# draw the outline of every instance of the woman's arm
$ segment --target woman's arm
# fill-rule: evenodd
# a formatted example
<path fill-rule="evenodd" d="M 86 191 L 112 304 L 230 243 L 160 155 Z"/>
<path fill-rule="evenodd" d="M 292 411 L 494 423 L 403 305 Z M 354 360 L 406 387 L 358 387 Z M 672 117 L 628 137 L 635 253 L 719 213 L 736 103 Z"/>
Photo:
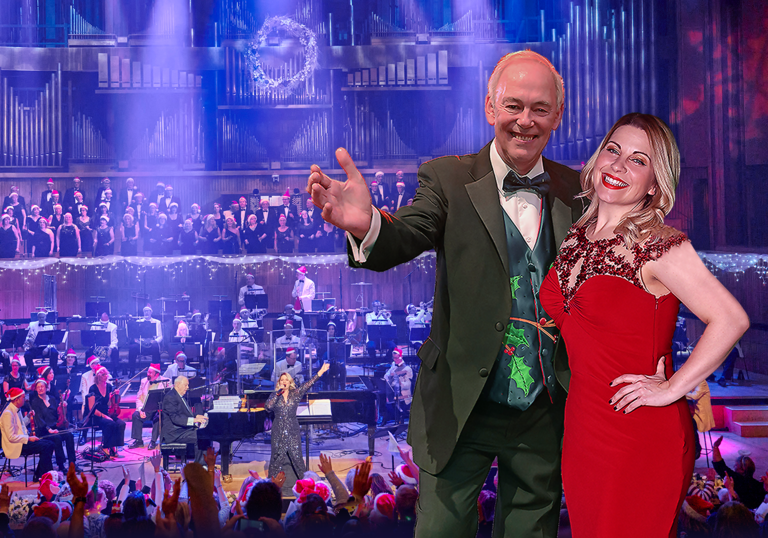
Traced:
<path fill-rule="evenodd" d="M 660 406 L 671 404 L 681 398 L 717 369 L 735 344 L 749 327 L 749 319 L 740 304 L 704 265 L 690 242 L 685 242 L 654 261 L 647 263 L 641 272 L 648 289 L 658 295 L 663 295 L 665 289 L 672 293 L 696 316 L 707 326 L 693 351 L 683 366 L 669 380 L 663 379 L 663 356 L 655 376 L 624 375 L 614 380 L 612 386 L 624 383 L 630 383 L 615 394 L 611 403 L 618 402 L 615 408 L 629 412 L 643 405 Z"/>
<path fill-rule="evenodd" d="M 114 230 L 113 228 L 109 228 L 110 236 L 110 241 L 106 244 L 109 245 L 113 244 L 115 240 L 114 235 Z"/>
<path fill-rule="evenodd" d="M 74 226 L 75 233 L 77 241 L 78 251 L 78 253 L 81 252 L 81 242 L 79 228 L 76 226 Z"/>

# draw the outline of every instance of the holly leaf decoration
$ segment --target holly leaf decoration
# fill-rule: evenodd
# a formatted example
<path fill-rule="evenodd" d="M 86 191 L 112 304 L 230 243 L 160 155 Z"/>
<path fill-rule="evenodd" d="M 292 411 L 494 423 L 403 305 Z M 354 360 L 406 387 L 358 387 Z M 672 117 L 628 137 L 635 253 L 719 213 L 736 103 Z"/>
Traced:
<path fill-rule="evenodd" d="M 510 282 L 512 298 L 514 300 L 516 300 L 516 290 L 520 288 L 518 281 L 523 277 L 521 276 L 510 277 Z"/>
<path fill-rule="evenodd" d="M 504 342 L 504 346 L 510 346 L 514 348 L 521 347 L 519 346 L 524 345 L 530 348 L 530 345 L 528 341 L 525 336 L 523 328 L 516 328 L 512 322 L 508 326 L 505 333 Z"/>
<path fill-rule="evenodd" d="M 513 354 L 510 359 L 509 367 L 511 371 L 509 378 L 513 380 L 519 389 L 520 389 L 524 392 L 525 396 L 528 396 L 530 387 L 534 382 L 534 380 L 530 374 L 531 367 L 525 364 L 524 359 Z"/>

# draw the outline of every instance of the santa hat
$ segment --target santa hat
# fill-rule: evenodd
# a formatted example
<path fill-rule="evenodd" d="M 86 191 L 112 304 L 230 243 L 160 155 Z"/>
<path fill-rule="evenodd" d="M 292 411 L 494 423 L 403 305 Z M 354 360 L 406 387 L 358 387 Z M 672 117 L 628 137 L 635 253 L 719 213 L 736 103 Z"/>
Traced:
<path fill-rule="evenodd" d="M 54 182 L 52 178 L 50 178 L 47 180 L 47 184 L 53 184 Z"/>
<path fill-rule="evenodd" d="M 245 313 L 249 312 L 248 308 L 244 307 L 240 310 L 240 313 L 247 312 Z"/>
<path fill-rule="evenodd" d="M 57 483 L 60 483 L 66 481 L 66 475 L 57 471 L 53 470 L 45 473 L 41 476 L 41 480 L 47 479 Z"/>
<path fill-rule="evenodd" d="M 400 186 L 405 187 L 405 183 L 402 181 L 398 181 L 396 184 L 396 186 Z"/>
<path fill-rule="evenodd" d="M 289 354 L 294 352 L 297 350 L 293 347 L 290 347 L 286 349 L 286 354 Z"/>
<path fill-rule="evenodd" d="M 417 479 L 413 475 L 411 470 L 409 466 L 405 464 L 400 464 L 395 470 L 396 473 L 401 480 L 407 485 L 417 485 Z"/>
<path fill-rule="evenodd" d="M 20 365 L 21 364 L 21 360 L 18 355 L 19 354 L 15 354 L 11 360 L 11 363 L 15 362 Z"/>
<path fill-rule="evenodd" d="M 165 190 L 171 190 L 174 188 L 169 184 L 164 186 Z"/>
<path fill-rule="evenodd" d="M 67 356 L 71 356 L 69 355 L 75 356 L 77 356 L 76 355 L 75 351 L 71 348 L 67 350 L 66 355 Z"/>
<path fill-rule="evenodd" d="M 54 195 L 58 195 L 60 194 L 59 191 L 58 191 L 54 189 L 51 194 Z"/>
<path fill-rule="evenodd" d="M 322 482 L 317 482 L 314 489 L 314 493 L 318 494 L 326 503 L 329 499 L 331 494 L 330 489 L 326 483 Z"/>
<path fill-rule="evenodd" d="M 56 494 L 58 494 L 61 488 L 58 482 L 50 478 L 41 478 L 39 489 L 40 494 L 46 499 L 50 500 L 54 498 Z"/>
<path fill-rule="evenodd" d="M 378 186 L 378 182 L 375 180 L 374 179 L 371 183 L 371 187 L 375 187 Z"/>
<path fill-rule="evenodd" d="M 301 273 L 305 275 L 307 274 L 307 268 L 304 266 L 300 266 L 296 271 L 296 272 Z"/>
<path fill-rule="evenodd" d="M 223 352 L 225 351 L 225 348 L 221 347 L 218 347 L 216 351 L 216 353 Z"/>
<path fill-rule="evenodd" d="M 686 497 L 683 503 L 683 509 L 685 513 L 694 519 L 701 522 L 705 522 L 708 515 L 708 511 L 710 511 L 715 507 L 711 502 L 706 501 L 695 495 L 691 495 Z"/>
<path fill-rule="evenodd" d="M 7 401 L 11 401 L 23 395 L 25 393 L 21 389 L 17 387 L 12 387 L 9 391 L 5 393 L 5 396 Z"/>
<path fill-rule="evenodd" d="M 100 358 L 94 355 L 89 356 L 86 361 L 87 366 L 91 366 L 92 363 L 100 364 Z"/>
<path fill-rule="evenodd" d="M 50 366 L 42 366 L 37 369 L 37 370 L 39 377 L 45 379 L 48 373 L 52 371 Z"/>
<path fill-rule="evenodd" d="M 69 503 L 61 502 L 50 502 L 46 501 L 34 507 L 34 517 L 45 517 L 49 519 L 53 522 L 53 527 L 57 528 L 61 522 L 66 521 L 71 517 L 72 509 L 71 505 Z"/>
<path fill-rule="evenodd" d="M 392 351 L 393 355 L 396 354 L 400 357 L 402 357 L 403 353 L 401 348 L 397 347 Z"/>
<path fill-rule="evenodd" d="M 156 373 L 160 373 L 160 364 L 157 364 L 151 363 L 148 369 L 148 370 L 158 372 Z"/>
<path fill-rule="evenodd" d="M 287 320 L 286 320 L 284 324 L 286 326 L 290 326 L 292 329 L 294 324 L 293 320 L 289 320 L 291 319 Z"/>
<path fill-rule="evenodd" d="M 297 480 L 292 489 L 294 493 L 297 497 L 297 503 L 301 504 L 306 501 L 307 496 L 310 494 L 315 493 L 315 483 L 312 478 Z"/>
<path fill-rule="evenodd" d="M 283 196 L 286 197 L 290 197 L 290 189 L 286 189 L 286 190 Z"/>
<path fill-rule="evenodd" d="M 250 493 L 256 482 L 255 481 L 246 485 L 241 494 L 238 500 L 242 504 L 246 503 L 250 495 Z"/>
<path fill-rule="evenodd" d="M 395 497 L 390 493 L 379 493 L 374 500 L 373 514 L 379 514 L 391 520 L 395 520 Z"/>
<path fill-rule="evenodd" d="M 174 360 L 179 360 L 177 359 L 182 358 L 186 361 L 187 357 L 183 351 L 178 351 L 175 355 Z"/>
<path fill-rule="evenodd" d="M 33 385 L 36 389 L 36 385 L 39 383 L 44 383 L 47 389 L 49 385 L 48 386 L 48 382 L 44 379 L 42 378 L 38 378 L 33 384 Z"/>

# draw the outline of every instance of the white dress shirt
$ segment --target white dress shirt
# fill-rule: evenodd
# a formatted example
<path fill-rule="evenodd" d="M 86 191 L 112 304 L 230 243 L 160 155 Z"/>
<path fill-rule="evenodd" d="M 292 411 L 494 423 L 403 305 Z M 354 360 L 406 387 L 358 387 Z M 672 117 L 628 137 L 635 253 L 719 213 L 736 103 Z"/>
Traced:
<path fill-rule="evenodd" d="M 90 330 L 102 331 L 106 331 L 110 333 L 110 342 L 109 349 L 117 348 L 118 344 L 117 327 L 114 323 L 108 321 L 107 325 L 100 323 L 97 325 L 92 325 Z"/>

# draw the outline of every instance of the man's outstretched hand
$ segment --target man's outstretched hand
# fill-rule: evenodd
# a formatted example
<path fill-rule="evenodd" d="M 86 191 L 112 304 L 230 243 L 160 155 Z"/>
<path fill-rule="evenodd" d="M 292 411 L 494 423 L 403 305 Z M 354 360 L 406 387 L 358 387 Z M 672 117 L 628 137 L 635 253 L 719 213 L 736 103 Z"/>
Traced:
<path fill-rule="evenodd" d="M 333 180 L 323 173 L 320 167 L 312 164 L 310 175 L 308 179 L 307 190 L 316 206 L 322 209 L 322 216 L 324 220 L 350 233 L 362 241 L 370 227 L 372 208 L 371 196 L 368 187 L 347 151 L 343 148 L 338 148 L 335 153 L 337 160 L 347 175 L 347 182 Z"/>

